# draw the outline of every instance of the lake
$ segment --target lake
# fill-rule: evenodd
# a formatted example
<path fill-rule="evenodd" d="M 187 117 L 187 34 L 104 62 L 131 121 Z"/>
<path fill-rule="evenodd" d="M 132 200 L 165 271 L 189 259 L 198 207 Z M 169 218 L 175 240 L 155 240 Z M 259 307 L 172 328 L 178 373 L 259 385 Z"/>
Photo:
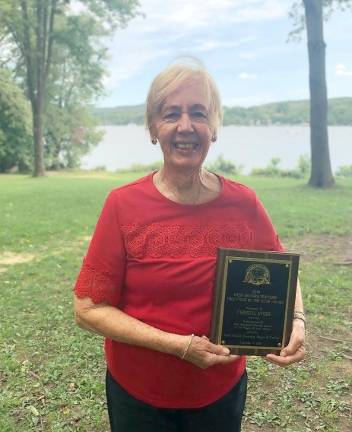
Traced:
<path fill-rule="evenodd" d="M 218 139 L 211 147 L 206 162 L 211 162 L 221 154 L 227 159 L 238 165 L 243 165 L 243 173 L 248 173 L 255 167 L 266 167 L 273 157 L 279 157 L 281 161 L 278 167 L 285 168 L 294 168 L 300 155 L 310 155 L 309 126 L 226 126 L 219 130 Z M 124 126 L 107 126 L 103 128 L 105 135 L 101 143 L 88 154 L 82 158 L 82 169 L 93 169 L 97 167 L 105 166 L 108 171 L 114 171 L 119 168 L 125 168 L 134 163 L 148 163 L 163 159 L 159 145 L 154 146 L 150 142 L 149 136 L 144 127 L 131 124 Z M 332 167 L 334 171 L 341 165 L 352 165 L 352 127 L 338 126 L 331 126 L 329 130 L 330 152 Z"/>

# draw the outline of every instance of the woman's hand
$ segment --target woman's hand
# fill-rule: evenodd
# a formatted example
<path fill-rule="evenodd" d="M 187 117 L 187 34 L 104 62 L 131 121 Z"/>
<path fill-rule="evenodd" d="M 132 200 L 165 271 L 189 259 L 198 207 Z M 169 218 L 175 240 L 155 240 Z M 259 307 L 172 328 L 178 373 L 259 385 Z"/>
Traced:
<path fill-rule="evenodd" d="M 230 352 L 228 348 L 223 346 L 214 344 L 209 341 L 207 337 L 203 336 L 203 337 L 194 336 L 192 339 L 184 359 L 185 360 L 203 369 L 213 366 L 217 364 L 226 364 L 231 363 L 240 357 L 237 355 L 230 355 Z M 186 347 L 189 340 L 189 335 L 185 340 Z"/>
<path fill-rule="evenodd" d="M 305 326 L 302 320 L 296 319 L 293 322 L 293 327 L 289 343 L 285 348 L 281 350 L 280 355 L 270 354 L 266 355 L 266 360 L 279 366 L 284 367 L 289 365 L 300 361 L 304 359 L 305 353 Z"/>

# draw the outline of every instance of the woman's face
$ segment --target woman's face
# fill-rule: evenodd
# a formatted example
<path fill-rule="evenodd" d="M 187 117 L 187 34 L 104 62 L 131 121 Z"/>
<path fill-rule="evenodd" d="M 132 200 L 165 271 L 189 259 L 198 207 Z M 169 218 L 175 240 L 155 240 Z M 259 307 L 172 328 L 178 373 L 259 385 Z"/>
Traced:
<path fill-rule="evenodd" d="M 164 156 L 164 163 L 166 168 L 171 167 L 182 170 L 183 169 L 191 170 L 200 168 L 208 152 L 211 141 L 212 133 L 211 127 L 209 121 L 209 95 L 205 88 L 204 82 L 184 81 L 176 90 L 169 94 L 162 106 L 160 112 L 157 116 L 153 124 L 152 135 L 158 139 Z"/>

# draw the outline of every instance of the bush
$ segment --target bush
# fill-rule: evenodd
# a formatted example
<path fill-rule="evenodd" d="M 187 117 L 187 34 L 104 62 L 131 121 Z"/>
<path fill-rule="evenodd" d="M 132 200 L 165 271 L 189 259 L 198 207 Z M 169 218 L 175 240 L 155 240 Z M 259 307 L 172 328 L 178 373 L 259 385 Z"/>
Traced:
<path fill-rule="evenodd" d="M 352 177 L 352 165 L 346 165 L 344 166 L 340 166 L 336 172 L 336 176 L 347 177 Z"/>
<path fill-rule="evenodd" d="M 294 169 L 283 169 L 279 168 L 280 158 L 276 157 L 272 158 L 268 166 L 264 168 L 254 168 L 251 173 L 251 175 L 256 176 L 280 177 L 300 178 L 304 177 L 306 170 L 306 159 L 303 160 L 304 157 L 301 156 L 298 163 L 299 167 Z M 301 162 L 301 167 L 300 165 Z"/>
<path fill-rule="evenodd" d="M 145 171 L 148 172 L 157 170 L 161 168 L 164 162 L 160 161 L 156 161 L 148 164 L 134 163 L 129 166 L 130 167 L 118 169 L 117 168 L 116 172 L 121 173 L 131 172 L 132 173 L 137 172 L 141 172 Z"/>
<path fill-rule="evenodd" d="M 275 157 L 270 160 L 270 161 L 268 166 L 264 168 L 253 168 L 251 175 L 258 176 L 280 176 L 280 170 L 278 166 L 280 162 L 280 158 Z"/>
<path fill-rule="evenodd" d="M 303 176 L 302 172 L 300 170 L 296 169 L 288 169 L 286 170 L 280 170 L 280 174 L 278 174 L 282 177 L 298 178 L 302 178 Z"/>
<path fill-rule="evenodd" d="M 4 172 L 12 170 L 16 170 L 25 172 L 32 168 L 32 146 L 33 148 L 32 134 L 31 113 L 29 104 L 23 92 L 12 78 L 8 71 L 0 68 L 0 172 Z"/>
<path fill-rule="evenodd" d="M 310 172 L 311 162 L 309 157 L 307 156 L 309 155 L 300 155 L 298 161 L 297 166 L 298 170 L 303 176 L 307 176 Z"/>
<path fill-rule="evenodd" d="M 236 166 L 233 162 L 225 160 L 222 154 L 220 154 L 216 160 L 206 166 L 209 171 L 216 172 L 233 175 L 238 175 L 241 171 L 243 167 L 241 166 Z"/>
<path fill-rule="evenodd" d="M 95 167 L 94 166 L 93 171 L 100 172 L 105 172 L 107 169 L 105 165 L 99 165 Z"/>

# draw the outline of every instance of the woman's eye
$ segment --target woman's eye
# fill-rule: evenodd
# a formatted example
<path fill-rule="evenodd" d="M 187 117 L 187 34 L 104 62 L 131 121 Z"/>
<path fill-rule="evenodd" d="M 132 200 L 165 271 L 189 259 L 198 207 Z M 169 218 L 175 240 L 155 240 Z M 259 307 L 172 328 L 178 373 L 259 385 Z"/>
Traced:
<path fill-rule="evenodd" d="M 196 111 L 191 113 L 191 116 L 196 119 L 202 119 L 206 120 L 207 118 L 207 114 L 201 111 Z"/>
<path fill-rule="evenodd" d="M 178 113 L 176 112 L 170 112 L 165 114 L 164 114 L 163 118 L 165 119 L 163 120 L 176 120 L 178 117 Z"/>

